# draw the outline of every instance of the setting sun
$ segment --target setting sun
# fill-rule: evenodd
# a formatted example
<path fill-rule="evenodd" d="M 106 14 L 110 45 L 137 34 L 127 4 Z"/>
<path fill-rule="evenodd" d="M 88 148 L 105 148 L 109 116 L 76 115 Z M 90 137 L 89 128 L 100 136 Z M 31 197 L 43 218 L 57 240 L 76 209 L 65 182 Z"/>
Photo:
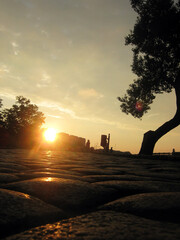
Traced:
<path fill-rule="evenodd" d="M 53 128 L 49 128 L 44 132 L 44 136 L 46 140 L 46 141 L 50 141 L 53 142 L 55 140 L 56 136 L 56 130 Z"/>

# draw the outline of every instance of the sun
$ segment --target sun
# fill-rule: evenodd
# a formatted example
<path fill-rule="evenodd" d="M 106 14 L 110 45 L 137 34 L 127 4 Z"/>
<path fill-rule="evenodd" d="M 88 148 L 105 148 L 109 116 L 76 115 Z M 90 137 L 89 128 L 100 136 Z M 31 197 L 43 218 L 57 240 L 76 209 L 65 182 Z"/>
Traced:
<path fill-rule="evenodd" d="M 54 141 L 56 137 L 56 133 L 57 133 L 55 129 L 53 128 L 48 128 L 44 133 L 45 140 L 48 141 L 53 142 Z"/>

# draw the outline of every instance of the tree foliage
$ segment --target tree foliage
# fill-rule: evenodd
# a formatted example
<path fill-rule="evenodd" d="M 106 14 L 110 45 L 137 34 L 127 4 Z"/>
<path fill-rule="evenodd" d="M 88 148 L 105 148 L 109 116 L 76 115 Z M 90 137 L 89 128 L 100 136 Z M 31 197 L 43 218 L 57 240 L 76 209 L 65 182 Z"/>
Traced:
<path fill-rule="evenodd" d="M 0 109 L 0 127 L 2 124 L 2 114 Z M 2 103 L 2 99 L 0 99 L 0 108 L 2 108 L 3 104 Z"/>
<path fill-rule="evenodd" d="M 43 123 L 44 123 L 45 118 L 43 113 L 39 111 L 38 112 L 38 108 L 35 104 L 31 104 L 30 100 L 25 98 L 22 96 L 17 96 L 16 98 L 16 102 L 11 108 L 2 110 L 1 113 L 1 129 L 4 129 L 9 135 L 11 140 L 13 139 L 21 145 L 24 143 L 27 145 L 32 142 L 34 138 L 38 133 L 38 131 Z"/>
<path fill-rule="evenodd" d="M 180 5 L 180 1 L 166 0 L 131 0 L 132 7 L 136 12 L 138 16 L 134 28 L 126 38 L 125 41 L 126 45 L 132 45 L 133 57 L 132 71 L 137 75 L 137 79 L 130 85 L 124 97 L 118 97 L 118 99 L 121 103 L 121 110 L 127 114 L 132 114 L 132 116 L 140 118 L 150 109 L 150 106 L 155 98 L 155 95 L 161 93 L 166 92 L 168 93 L 179 84 L 180 79 Z"/>
<path fill-rule="evenodd" d="M 5 109 L 2 113 L 3 120 L 4 124 L 4 127 L 9 130 L 12 134 L 18 134 L 26 129 L 36 129 L 40 127 L 44 121 L 44 116 L 42 112 L 38 111 L 38 107 L 35 105 L 30 103 L 30 100 L 25 98 L 21 96 L 17 96 L 19 97 L 16 97 L 16 104 L 15 104 L 9 109 Z"/>
<path fill-rule="evenodd" d="M 0 99 L 0 108 L 3 106 L 2 101 L 2 99 Z"/>

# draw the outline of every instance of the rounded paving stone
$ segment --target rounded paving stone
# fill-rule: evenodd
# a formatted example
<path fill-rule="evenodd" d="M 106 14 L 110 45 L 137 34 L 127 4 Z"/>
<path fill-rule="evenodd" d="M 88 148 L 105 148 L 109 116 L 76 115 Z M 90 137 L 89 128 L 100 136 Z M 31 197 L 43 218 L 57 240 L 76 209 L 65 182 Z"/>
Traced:
<path fill-rule="evenodd" d="M 9 183 L 15 181 L 17 181 L 19 178 L 16 176 L 12 174 L 4 173 L 0 173 L 0 181 L 1 185 L 3 183 Z"/>
<path fill-rule="evenodd" d="M 72 217 L 53 224 L 42 226 L 42 219 L 46 219 L 46 223 L 52 223 L 48 217 L 43 217 L 38 215 L 37 210 L 35 215 L 29 217 L 31 223 L 33 218 L 38 227 L 12 237 L 12 239 L 72 239 L 95 240 L 102 239 L 106 240 L 127 239 L 150 239 L 167 240 L 180 239 L 179 226 L 176 222 L 173 223 L 169 217 L 164 217 L 160 219 L 153 215 L 154 219 L 150 219 L 149 211 L 153 210 L 161 213 L 176 212 L 179 205 L 171 193 L 176 192 L 180 192 L 179 174 L 180 166 L 180 162 L 149 159 L 139 159 L 119 156 L 115 157 L 109 155 L 55 151 L 39 151 L 38 154 L 32 154 L 27 150 L 14 150 L 1 151 L 0 161 L 0 171 L 14 175 L 20 178 L 17 182 L 3 184 L 2 187 L 18 191 L 27 196 L 32 195 L 31 199 L 37 199 L 47 205 L 46 203 L 52 204 L 58 206 L 66 212 L 66 217 Z M 116 211 L 110 209 L 82 215 L 81 214 L 97 210 L 97 207 L 106 203 L 125 196 L 134 197 L 136 193 L 151 194 L 151 197 L 142 197 L 129 201 L 127 205 L 126 211 L 116 209 Z M 20 232 L 31 227 L 23 221 L 18 221 L 19 227 L 15 232 Z M 5 209 L 9 208 L 10 204 L 7 200 L 0 207 Z M 12 205 L 13 211 L 20 208 L 18 202 Z M 9 235 L 14 234 L 11 231 L 13 225 L 8 225 L 8 229 Z M 30 206 L 29 211 L 34 208 Z M 129 207 L 131 212 L 127 212 Z M 82 182 L 83 179 L 88 182 Z M 138 212 L 144 212 L 144 215 Z M 163 210 L 161 205 L 164 205 Z M 5 229 L 1 227 L 0 230 Z"/>
<path fill-rule="evenodd" d="M 105 205 L 100 207 L 100 209 L 117 211 L 135 214 L 141 216 L 154 219 L 163 221 L 180 222 L 180 192 L 160 192 L 158 193 L 147 193 L 134 195 L 122 198 L 106 204 Z"/>
<path fill-rule="evenodd" d="M 116 172 L 118 171 L 106 170 L 107 169 L 92 168 L 89 167 L 88 169 L 82 167 L 80 168 L 75 168 L 71 170 L 75 170 L 73 171 L 79 173 L 82 175 L 102 175 L 106 174 L 109 175 L 118 173 Z"/>
<path fill-rule="evenodd" d="M 77 210 L 81 211 L 88 208 L 91 208 L 115 199 L 113 195 L 116 195 L 117 191 L 113 189 L 100 186 L 94 186 L 89 183 L 77 180 L 58 178 L 47 177 L 43 178 L 36 178 L 29 180 L 8 184 L 7 183 L 6 188 L 19 191 L 20 192 L 27 193 L 31 195 L 39 198 L 44 201 L 64 209 L 65 208 L 67 212 L 72 212 Z"/>
<path fill-rule="evenodd" d="M 113 188 L 118 190 L 122 196 L 134 194 L 138 193 L 155 192 L 172 192 L 174 191 L 179 192 L 180 190 L 180 184 L 176 183 L 167 182 L 153 181 L 127 181 L 114 180 L 110 181 L 107 181 L 92 183 L 92 185 L 96 185 Z"/>
<path fill-rule="evenodd" d="M 88 180 L 87 181 L 92 183 L 99 182 L 115 180 L 119 180 L 132 181 L 139 181 L 146 180 L 144 181 L 151 180 L 151 178 L 146 177 L 142 177 L 131 175 L 126 174 L 120 175 L 122 174 L 117 175 L 111 174 L 113 175 L 87 175 L 82 177 L 82 179 Z"/>
<path fill-rule="evenodd" d="M 122 213 L 118 213 L 113 211 L 99 211 L 61 221 L 53 224 L 49 224 L 32 229 L 10 237 L 5 239 L 7 240 L 32 239 L 41 240 L 39 239 L 54 240 L 60 239 L 63 240 L 136 240 L 179 240 L 180 234 L 179 224 L 167 223 L 162 223 L 160 222 L 142 218 L 129 214 Z"/>
<path fill-rule="evenodd" d="M 46 177 L 57 178 L 61 178 L 72 179 L 79 180 L 80 179 L 84 181 L 86 180 L 82 178 L 83 177 L 72 175 L 73 174 L 62 173 L 50 172 L 52 170 L 41 172 L 32 172 L 20 173 L 16 175 L 22 180 L 24 180 L 36 178 Z"/>
<path fill-rule="evenodd" d="M 30 195 L 19 192 L 2 189 L 0 189 L 0 207 L 1 205 L 0 212 L 0 237 L 4 234 L 11 233 L 20 229 L 24 230 L 25 229 L 42 224 L 48 223 L 50 221 L 55 221 L 65 216 L 64 212 L 58 208 L 44 202 L 37 198 L 31 197 Z"/>
<path fill-rule="evenodd" d="M 16 173 L 19 171 L 16 170 L 4 167 L 0 167 L 0 173 Z"/>
<path fill-rule="evenodd" d="M 8 168 L 14 170 L 20 171 L 24 171 L 27 170 L 27 167 L 20 165 L 22 164 L 17 164 L 9 162 L 0 162 L 0 168 Z"/>

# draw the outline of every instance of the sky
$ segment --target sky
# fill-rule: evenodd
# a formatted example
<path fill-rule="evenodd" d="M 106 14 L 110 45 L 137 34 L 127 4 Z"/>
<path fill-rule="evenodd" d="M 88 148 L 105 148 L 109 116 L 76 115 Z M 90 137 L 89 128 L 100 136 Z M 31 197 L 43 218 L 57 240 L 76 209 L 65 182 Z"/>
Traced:
<path fill-rule="evenodd" d="M 111 134 L 110 146 L 115 150 L 126 151 L 133 153 L 139 152 L 144 133 L 150 130 L 155 130 L 162 124 L 172 118 L 176 110 L 174 93 L 158 95 L 153 103 L 149 112 L 140 120 L 121 112 L 117 98 L 124 95 L 129 85 L 137 77 L 131 72 L 132 56 L 131 46 L 125 46 L 125 38 L 133 27 L 136 20 L 136 15 L 128 0 L 0 0 L 0 96 L 3 100 L 4 107 L 11 107 L 15 101 L 15 97 L 21 95 L 31 100 L 45 114 L 46 120 L 44 127 L 51 127 L 56 128 L 58 132 L 63 132 L 85 138 L 90 140 L 92 146 L 96 148 L 100 147 L 101 134 Z M 176 151 L 180 151 L 179 141 L 180 137 L 180 128 L 177 127 L 157 142 L 154 152 L 171 152 L 174 147 Z"/>

